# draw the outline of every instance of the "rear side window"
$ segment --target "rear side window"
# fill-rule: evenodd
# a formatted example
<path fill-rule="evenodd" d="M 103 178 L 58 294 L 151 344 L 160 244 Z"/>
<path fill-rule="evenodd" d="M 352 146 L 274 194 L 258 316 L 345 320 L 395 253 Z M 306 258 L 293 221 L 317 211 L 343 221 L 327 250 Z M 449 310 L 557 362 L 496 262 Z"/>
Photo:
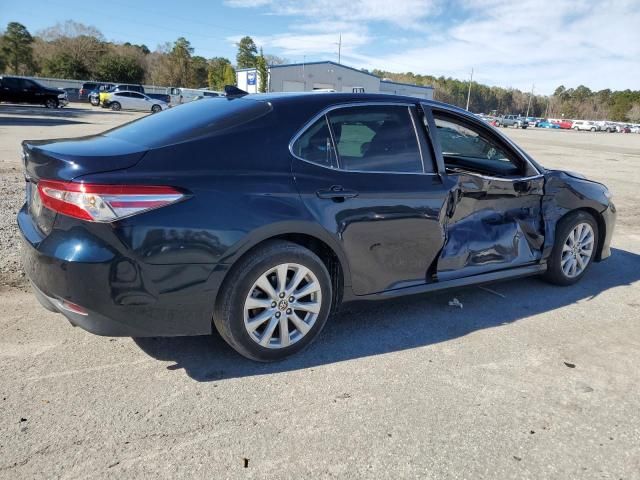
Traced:
<path fill-rule="evenodd" d="M 104 135 L 124 140 L 136 144 L 140 144 L 153 148 L 164 146 L 206 136 L 227 129 L 240 126 L 253 121 L 271 112 L 272 107 L 269 102 L 251 99 L 218 97 L 205 101 L 192 102 L 164 111 L 160 114 L 147 116 L 104 133 Z M 251 140 L 249 136 L 247 141 Z"/>
<path fill-rule="evenodd" d="M 378 172 L 422 173 L 423 169 L 420 149 L 409 107 L 397 105 L 366 105 L 368 106 L 348 107 L 333 110 L 327 115 L 335 141 L 341 169 L 355 171 Z"/>
<path fill-rule="evenodd" d="M 327 167 L 335 167 L 335 153 L 332 142 L 331 136 L 325 115 L 308 128 L 305 131 L 294 143 L 292 147 L 294 155 L 307 161 Z"/>

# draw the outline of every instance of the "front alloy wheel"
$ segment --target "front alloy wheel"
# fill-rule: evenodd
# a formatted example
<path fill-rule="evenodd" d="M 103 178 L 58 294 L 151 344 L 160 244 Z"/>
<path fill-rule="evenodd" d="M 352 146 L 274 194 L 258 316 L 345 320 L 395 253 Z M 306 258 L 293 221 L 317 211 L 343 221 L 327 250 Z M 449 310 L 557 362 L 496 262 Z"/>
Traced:
<path fill-rule="evenodd" d="M 580 223 L 573 228 L 567 237 L 563 246 L 562 253 L 561 267 L 565 275 L 569 278 L 578 277 L 586 268 L 590 262 L 593 255 L 594 249 L 595 237 L 593 229 L 588 223 Z"/>
<path fill-rule="evenodd" d="M 576 211 L 569 214 L 560 221 L 556 227 L 556 234 L 554 246 L 547 262 L 547 271 L 544 275 L 545 280 L 560 285 L 570 285 L 577 282 L 586 272 L 594 260 L 598 247 L 598 226 L 593 216 L 585 211 Z"/>

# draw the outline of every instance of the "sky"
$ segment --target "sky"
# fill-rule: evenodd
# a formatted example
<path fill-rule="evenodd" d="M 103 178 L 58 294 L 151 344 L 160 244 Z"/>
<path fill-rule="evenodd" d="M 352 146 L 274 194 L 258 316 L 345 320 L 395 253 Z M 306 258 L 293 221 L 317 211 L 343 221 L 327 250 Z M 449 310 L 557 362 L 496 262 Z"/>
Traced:
<path fill-rule="evenodd" d="M 225 56 L 235 61 L 235 41 L 248 34 L 267 52 L 295 62 L 338 59 L 338 40 L 342 37 L 341 62 L 350 66 L 399 72 L 410 72 L 465 79 L 474 71 L 474 81 L 504 87 L 549 94 L 558 86 L 573 87 L 583 84 L 592 89 L 640 90 L 640 0 L 554 0 L 342 0 L 222 0 L 218 1 L 112 0 L 104 3 L 61 0 L 20 2 L 16 0 L 0 0 L 0 27 L 13 20 L 22 23 L 33 33 L 68 19 L 97 27 L 109 41 L 143 43 L 152 49 L 183 36 L 192 43 L 196 54 L 206 57 Z"/>

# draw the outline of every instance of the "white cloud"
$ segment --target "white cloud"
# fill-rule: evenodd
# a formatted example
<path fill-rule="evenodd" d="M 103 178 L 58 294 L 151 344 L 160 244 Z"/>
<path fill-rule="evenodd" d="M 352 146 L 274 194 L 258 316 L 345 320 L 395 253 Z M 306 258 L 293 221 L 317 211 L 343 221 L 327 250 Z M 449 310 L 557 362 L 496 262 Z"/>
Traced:
<path fill-rule="evenodd" d="M 268 7 L 271 12 L 278 15 L 297 16 L 318 19 L 322 21 L 346 21 L 350 23 L 375 21 L 389 23 L 404 28 L 413 28 L 418 20 L 426 17 L 435 11 L 439 0 L 401 0 L 392 4 L 387 0 L 228 0 L 224 2 L 229 6 L 246 8 L 261 7 Z"/>
<path fill-rule="evenodd" d="M 593 89 L 609 88 L 613 89 L 640 88 L 640 7 L 637 0 L 557 1 L 552 3 L 535 0 L 506 1 L 502 0 L 459 0 L 444 7 L 435 0 L 410 0 L 391 3 L 387 0 L 281 0 L 229 0 L 226 4 L 246 7 L 260 5 L 273 14 L 291 16 L 298 21 L 291 25 L 288 32 L 263 38 L 265 47 L 281 49 L 283 55 L 335 55 L 338 32 L 343 32 L 343 56 L 352 66 L 467 78 L 472 67 L 475 71 L 474 78 L 483 83 L 528 90 L 534 82 L 539 93 L 550 93 L 560 84 L 570 87 L 584 84 Z M 375 51 L 376 41 L 396 49 L 390 53 L 381 54 Z M 399 43 L 398 38 L 410 39 Z M 403 35 L 394 35 L 400 29 Z"/>

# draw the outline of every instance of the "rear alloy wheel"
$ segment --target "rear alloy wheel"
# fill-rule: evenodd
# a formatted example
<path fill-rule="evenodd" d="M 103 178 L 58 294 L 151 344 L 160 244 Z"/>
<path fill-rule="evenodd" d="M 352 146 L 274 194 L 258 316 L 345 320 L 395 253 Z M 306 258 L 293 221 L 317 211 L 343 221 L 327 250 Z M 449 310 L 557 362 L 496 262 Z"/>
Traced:
<path fill-rule="evenodd" d="M 595 126 L 594 128 L 593 126 L 590 130 L 592 131 L 590 132 L 595 132 L 596 130 Z"/>
<path fill-rule="evenodd" d="M 548 269 L 544 277 L 552 283 L 562 285 L 570 285 L 577 282 L 585 273 L 593 261 L 598 245 L 598 230 L 597 223 L 591 215 L 582 211 L 578 211 L 567 216 L 559 223 L 556 229 L 556 238 L 552 253 L 548 261 Z"/>
<path fill-rule="evenodd" d="M 271 241 L 251 252 L 236 265 L 225 281 L 214 316 L 214 323 L 223 338 L 238 352 L 248 358 L 260 361 L 272 361 L 279 360 L 299 351 L 316 338 L 326 322 L 330 310 L 332 294 L 331 279 L 324 263 L 312 252 L 296 244 L 282 241 Z"/>
<path fill-rule="evenodd" d="M 45 100 L 45 107 L 50 109 L 54 109 L 58 107 L 58 102 L 56 99 L 50 98 Z"/>
<path fill-rule="evenodd" d="M 111 103 L 110 107 L 112 111 L 120 111 L 121 109 L 121 104 L 118 102 L 115 102 Z"/>
<path fill-rule="evenodd" d="M 161 111 L 162 109 L 160 105 L 153 105 L 151 109 L 152 114 L 153 113 L 157 113 Z"/>

